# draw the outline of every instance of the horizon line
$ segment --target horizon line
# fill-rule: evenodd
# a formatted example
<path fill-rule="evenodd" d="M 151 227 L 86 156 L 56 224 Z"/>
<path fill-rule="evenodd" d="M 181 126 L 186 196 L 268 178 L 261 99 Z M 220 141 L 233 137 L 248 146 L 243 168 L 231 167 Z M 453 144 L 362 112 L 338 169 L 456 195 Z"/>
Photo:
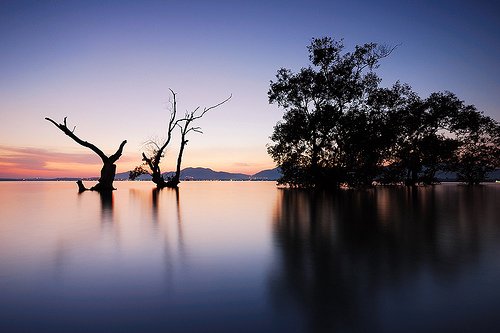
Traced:
<path fill-rule="evenodd" d="M 92 176 L 26 176 L 21 175 L 17 176 L 0 176 L 0 181 L 7 181 L 12 180 L 12 181 L 35 180 L 62 180 L 66 179 L 71 180 L 78 180 L 78 179 L 90 181 L 99 179 L 99 176 L 96 175 Z M 235 172 L 220 170 L 215 170 L 211 168 L 207 167 L 200 167 L 202 166 L 193 167 L 189 166 L 182 169 L 181 172 L 187 169 L 203 169 L 218 173 L 225 173 L 230 174 L 247 176 L 250 178 L 262 172 L 267 171 L 271 171 L 279 168 L 278 167 L 270 168 L 263 169 L 251 174 L 246 173 L 242 172 Z M 124 180 L 124 178 L 116 178 L 116 176 L 120 176 L 123 174 L 128 173 L 132 170 L 127 170 L 129 171 L 117 172 L 115 176 L 115 180 Z M 161 173 L 164 175 L 172 173 L 175 173 L 175 171 L 166 171 Z"/>

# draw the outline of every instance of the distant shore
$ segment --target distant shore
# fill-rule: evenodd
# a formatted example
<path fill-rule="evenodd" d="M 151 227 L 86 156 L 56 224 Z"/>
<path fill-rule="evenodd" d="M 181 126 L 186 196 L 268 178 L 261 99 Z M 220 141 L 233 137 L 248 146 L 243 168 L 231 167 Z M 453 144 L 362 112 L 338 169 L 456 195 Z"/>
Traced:
<path fill-rule="evenodd" d="M 98 181 L 98 178 L 0 178 L 0 182 L 10 181 L 21 182 L 31 182 L 38 181 L 42 182 L 47 181 L 62 181 L 75 182 L 79 180 L 86 181 Z M 276 179 L 260 179 L 257 178 L 253 179 L 189 179 L 181 180 L 182 182 L 195 181 L 276 181 Z M 115 179 L 115 181 L 120 181 L 141 182 L 149 182 L 152 180 L 141 180 Z"/>

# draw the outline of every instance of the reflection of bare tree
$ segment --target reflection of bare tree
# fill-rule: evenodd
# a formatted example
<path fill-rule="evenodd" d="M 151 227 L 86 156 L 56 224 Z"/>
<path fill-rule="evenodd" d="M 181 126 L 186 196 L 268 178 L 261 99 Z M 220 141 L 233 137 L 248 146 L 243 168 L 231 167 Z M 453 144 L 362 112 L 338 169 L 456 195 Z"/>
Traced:
<path fill-rule="evenodd" d="M 177 235 L 178 247 L 179 255 L 181 258 L 183 263 L 185 261 L 186 253 L 185 246 L 183 229 L 182 218 L 180 203 L 180 192 L 179 188 L 175 188 L 176 199 L 177 231 Z"/>
<path fill-rule="evenodd" d="M 161 189 L 155 188 L 153 189 L 152 190 L 152 197 L 151 195 L 152 201 L 151 200 L 152 208 L 151 206 L 152 211 L 152 220 L 153 224 L 158 224 L 158 199 L 161 193 Z"/>
<path fill-rule="evenodd" d="M 387 289 L 404 287 L 424 270 L 429 270 L 435 278 L 452 283 L 464 269 L 477 261 L 485 235 L 500 230 L 498 223 L 493 223 L 495 214 L 491 200 L 480 201 L 478 193 L 469 193 L 465 190 L 448 194 L 445 187 L 438 190 L 433 188 L 405 189 L 378 189 L 361 192 L 349 191 L 333 194 L 286 189 L 282 190 L 274 221 L 275 241 L 280 253 L 278 269 L 273 273 L 271 288 L 276 306 L 282 298 L 292 297 L 300 307 L 308 323 L 307 331 L 319 332 L 346 331 L 370 331 L 383 329 L 376 316 L 378 300 L 384 297 L 380 293 Z M 477 209 L 486 212 L 486 219 L 477 222 Z"/>
<path fill-rule="evenodd" d="M 96 235 L 91 228 L 77 232 L 72 231 L 59 234 L 54 247 L 52 258 L 54 273 L 54 277 L 62 281 L 64 277 L 65 269 L 74 262 L 73 252 L 77 252 L 79 247 L 88 247 L 90 243 L 96 240 Z M 108 235 L 115 239 L 117 244 L 119 243 L 119 231 L 114 225 L 115 220 L 114 215 L 114 192 L 78 192 L 78 198 L 85 201 L 84 196 L 91 201 L 91 207 L 98 210 L 96 218 L 88 221 L 100 225 L 101 231 L 101 235 Z M 89 208 L 85 205 L 85 211 Z"/>
<path fill-rule="evenodd" d="M 100 201 L 101 217 L 101 224 L 102 226 L 110 224 L 113 224 L 113 192 L 98 192 L 99 197 Z M 78 192 L 79 198 L 80 197 L 84 195 L 88 195 L 89 194 L 82 192 Z"/>
<path fill-rule="evenodd" d="M 113 192 L 100 192 L 99 195 L 100 195 L 101 209 L 101 215 L 102 219 L 101 220 L 103 224 L 112 224 L 113 222 Z"/>
<path fill-rule="evenodd" d="M 183 249 L 184 245 L 183 233 L 182 226 L 182 217 L 180 205 L 180 188 L 168 188 L 160 189 L 156 188 L 152 190 L 151 202 L 152 210 L 152 219 L 155 224 L 159 223 L 158 222 L 159 209 L 161 204 L 159 199 L 163 191 L 167 191 L 170 193 L 174 192 L 175 194 L 177 227 L 177 232 L 178 246 L 179 250 Z"/>
<path fill-rule="evenodd" d="M 161 206 L 166 204 L 162 200 L 163 194 L 168 193 L 167 200 L 171 200 L 171 194 L 175 193 L 176 222 L 177 236 L 177 254 L 181 262 L 184 262 L 186 253 L 185 248 L 184 237 L 182 223 L 182 217 L 180 203 L 180 189 L 176 187 L 174 188 L 156 188 L 152 190 L 151 202 L 152 220 L 155 225 L 159 225 L 160 222 L 159 217 L 159 213 Z M 175 268 L 175 263 L 176 257 L 172 253 L 169 237 L 166 226 L 164 229 L 164 245 L 165 261 L 166 277 L 170 284 L 173 280 L 173 276 Z"/>

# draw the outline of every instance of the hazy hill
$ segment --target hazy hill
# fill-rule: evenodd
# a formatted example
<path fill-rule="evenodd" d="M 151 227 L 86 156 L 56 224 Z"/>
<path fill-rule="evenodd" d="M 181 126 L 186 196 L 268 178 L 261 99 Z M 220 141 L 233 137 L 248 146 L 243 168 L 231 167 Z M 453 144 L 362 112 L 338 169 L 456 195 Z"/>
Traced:
<path fill-rule="evenodd" d="M 238 173 L 232 173 L 220 171 L 215 171 L 211 169 L 207 168 L 198 167 L 192 168 L 194 167 L 189 167 L 181 170 L 181 180 L 189 179 L 198 180 L 247 180 L 251 177 L 249 175 Z"/>
<path fill-rule="evenodd" d="M 259 180 L 276 180 L 282 176 L 281 172 L 279 168 L 273 168 L 275 169 L 270 169 L 261 171 L 251 176 L 252 179 Z"/>
<path fill-rule="evenodd" d="M 253 175 L 215 171 L 211 169 L 198 167 L 194 168 L 191 167 L 181 170 L 181 180 L 189 179 L 190 180 L 267 180 L 274 181 L 281 177 L 281 173 L 279 168 L 263 170 Z M 38 181 L 52 181 L 56 180 L 61 181 L 75 181 L 82 178 L 73 178 L 58 177 L 54 178 L 0 178 L 0 181 L 17 181 L 21 180 Z M 436 172 L 436 178 L 440 181 L 456 181 L 456 173 L 450 172 Z M 487 180 L 490 181 L 500 180 L 500 169 L 498 169 L 488 174 Z M 124 172 L 120 173 L 116 173 L 115 180 L 128 180 L 129 172 Z M 137 179 L 146 181 L 151 180 L 151 175 L 142 175 Z M 89 177 L 82 180 L 96 180 L 100 177 Z M 162 173 L 166 177 L 173 172 L 171 172 Z"/>
<path fill-rule="evenodd" d="M 276 180 L 282 176 L 279 168 L 264 170 L 252 175 L 219 171 L 215 171 L 209 168 L 195 167 L 189 167 L 181 170 L 181 180 L 261 180 Z M 440 171 L 436 173 L 436 178 L 440 181 L 456 181 L 457 177 L 455 172 L 444 172 Z M 492 180 L 500 179 L 500 169 L 488 174 L 487 179 Z M 122 173 L 117 173 L 115 177 L 116 180 L 127 180 L 129 174 L 127 171 Z M 137 179 L 142 180 L 151 180 L 151 175 L 142 175 Z M 165 179 L 169 174 L 173 174 L 173 172 L 164 172 Z"/>
<path fill-rule="evenodd" d="M 278 168 L 274 169 L 266 170 L 261 171 L 253 175 L 238 173 L 233 173 L 221 171 L 215 171 L 209 168 L 195 167 L 189 167 L 181 170 L 181 180 L 274 180 L 278 179 L 281 175 Z M 129 172 L 124 172 L 122 173 L 117 173 L 115 177 L 116 180 L 124 180 L 128 179 Z M 142 175 L 137 179 L 142 180 L 151 180 L 151 175 Z M 173 174 L 173 172 L 165 172 L 163 174 L 165 178 L 169 175 Z"/>
<path fill-rule="evenodd" d="M 448 172 L 438 171 L 436 174 L 436 178 L 440 181 L 457 181 L 457 174 L 454 172 Z M 491 181 L 500 180 L 500 169 L 491 172 L 486 175 L 486 179 L 487 181 Z"/>

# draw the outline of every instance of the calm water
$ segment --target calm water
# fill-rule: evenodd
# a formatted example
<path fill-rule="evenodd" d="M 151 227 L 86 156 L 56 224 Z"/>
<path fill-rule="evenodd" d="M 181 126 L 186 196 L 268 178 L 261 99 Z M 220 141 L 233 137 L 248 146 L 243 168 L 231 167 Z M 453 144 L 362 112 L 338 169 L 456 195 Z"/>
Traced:
<path fill-rule="evenodd" d="M 2 182 L 0 186 L 0 332 L 378 332 L 457 332 L 500 331 L 500 185 L 491 184 L 475 188 L 447 185 L 409 190 L 402 188 L 383 188 L 362 192 L 343 192 L 336 195 L 279 189 L 272 182 L 184 182 L 178 191 L 166 189 L 156 193 L 149 182 L 116 182 L 117 189 L 110 198 L 89 191 L 79 195 L 75 184 L 70 182 Z"/>

